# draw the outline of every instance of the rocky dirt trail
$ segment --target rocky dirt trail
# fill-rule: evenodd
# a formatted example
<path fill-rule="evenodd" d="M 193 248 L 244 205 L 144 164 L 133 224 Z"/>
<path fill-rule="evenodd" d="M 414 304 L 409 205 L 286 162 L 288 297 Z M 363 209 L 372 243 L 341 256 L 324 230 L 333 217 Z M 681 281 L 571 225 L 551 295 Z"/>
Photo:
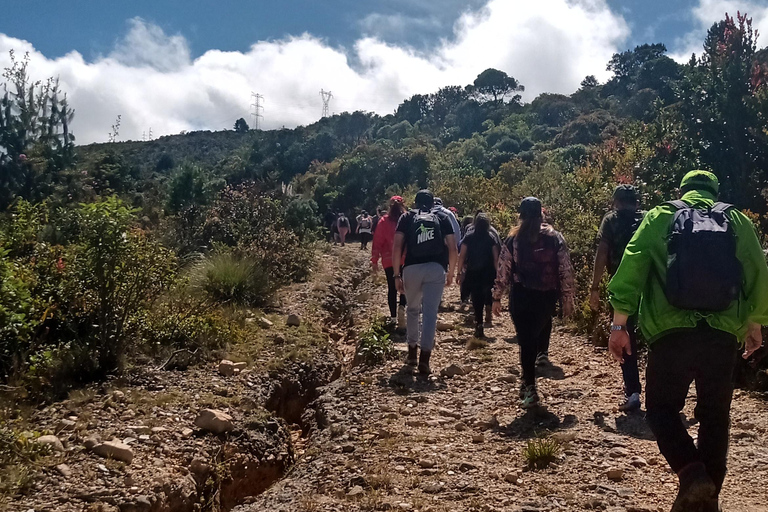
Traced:
<path fill-rule="evenodd" d="M 398 510 L 429 511 L 557 511 L 606 510 L 614 512 L 668 511 L 677 489 L 676 478 L 659 454 L 642 412 L 626 415 L 616 409 L 622 394 L 620 368 L 610 361 L 605 350 L 593 348 L 585 339 L 557 327 L 552 339 L 551 358 L 553 365 L 540 371 L 541 408 L 526 413 L 518 407 L 518 349 L 509 317 L 496 319 L 487 344 L 476 344 L 470 338 L 472 331 L 466 324 L 467 314 L 453 309 L 458 303 L 458 288 L 452 287 L 445 295 L 439 339 L 433 358 L 434 375 L 427 379 L 416 377 L 402 365 L 404 344 L 398 343 L 399 359 L 378 367 L 357 366 L 326 388 L 314 407 L 317 424 L 307 450 L 285 478 L 238 512 L 277 511 Z M 725 511 L 768 512 L 765 483 L 768 472 L 768 396 L 737 391 L 734 400 L 730 470 L 723 495 Z M 529 470 L 522 452 L 530 440 L 552 437 L 562 446 L 558 459 L 545 470 Z M 369 303 L 372 314 L 386 314 L 385 285 L 380 285 Z M 691 405 L 685 411 L 688 419 L 694 417 Z"/>
<path fill-rule="evenodd" d="M 367 254 L 353 246 L 331 249 L 321 256 L 321 268 L 312 282 L 294 286 L 283 293 L 282 310 L 263 322 L 260 316 L 243 318 L 243 324 L 261 323 L 257 346 L 234 347 L 227 357 L 242 364 L 212 362 L 171 370 L 147 367 L 124 378 L 71 394 L 70 398 L 8 420 L 14 427 L 52 436 L 42 440 L 53 444 L 52 454 L 39 463 L 28 493 L 0 500 L 0 510 L 42 512 L 339 511 L 407 510 L 420 511 L 667 511 L 676 490 L 676 478 L 661 459 L 641 414 L 626 415 L 617 411 L 621 385 L 620 372 L 603 351 L 559 327 L 553 336 L 550 367 L 541 371 L 542 408 L 526 413 L 518 408 L 518 351 L 511 322 L 506 317 L 496 320 L 487 344 L 472 341 L 466 313 L 458 311 L 458 289 L 447 290 L 431 378 L 415 377 L 403 364 L 405 345 L 396 334 L 397 357 L 377 367 L 352 366 L 357 338 L 371 321 L 386 312 L 386 283 L 368 276 Z M 764 482 L 768 472 L 768 397 L 738 391 L 734 404 L 731 460 L 724 498 L 727 511 L 768 512 Z M 553 438 L 562 449 L 556 461 L 544 470 L 529 470 L 522 452 L 530 440 Z"/>
<path fill-rule="evenodd" d="M 332 342 L 356 338 L 352 312 L 359 294 L 365 300 L 366 274 L 357 267 L 368 263 L 356 253 L 336 248 L 320 255 L 320 265 L 312 282 L 292 286 L 282 292 L 281 309 L 265 317 L 258 311 L 242 311 L 232 320 L 251 333 L 248 343 L 234 346 L 206 363 L 183 350 L 161 369 L 157 363 L 134 366 L 124 377 L 72 392 L 66 400 L 35 407 L 7 400 L 0 405 L 0 420 L 30 446 L 49 444 L 48 455 L 12 469 L 0 467 L 0 490 L 24 480 L 23 492 L 12 495 L 0 493 L 0 510 L 34 512 L 168 512 L 227 511 L 253 498 L 277 482 L 302 454 L 311 423 L 303 418 L 307 405 L 319 396 L 318 389 L 340 377 L 344 351 L 338 352 Z"/>

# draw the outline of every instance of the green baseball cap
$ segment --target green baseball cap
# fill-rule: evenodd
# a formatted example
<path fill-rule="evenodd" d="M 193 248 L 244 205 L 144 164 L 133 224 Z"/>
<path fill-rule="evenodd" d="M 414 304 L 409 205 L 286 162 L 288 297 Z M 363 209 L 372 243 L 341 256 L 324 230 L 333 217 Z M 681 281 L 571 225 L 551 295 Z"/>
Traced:
<path fill-rule="evenodd" d="M 687 192 L 691 190 L 702 190 L 707 191 L 717 196 L 719 192 L 720 183 L 716 175 L 708 171 L 700 170 L 694 170 L 687 173 L 683 178 L 680 184 L 680 187 L 683 192 Z"/>

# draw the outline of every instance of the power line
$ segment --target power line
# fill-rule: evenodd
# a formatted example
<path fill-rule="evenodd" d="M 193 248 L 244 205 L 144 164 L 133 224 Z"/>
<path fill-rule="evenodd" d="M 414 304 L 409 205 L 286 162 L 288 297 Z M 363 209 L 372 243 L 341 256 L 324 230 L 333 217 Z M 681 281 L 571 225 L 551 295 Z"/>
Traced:
<path fill-rule="evenodd" d="M 323 104 L 322 117 L 324 118 L 329 116 L 329 103 L 333 96 L 331 91 L 324 91 L 322 88 L 320 92 Z"/>
<path fill-rule="evenodd" d="M 250 105 L 255 109 L 251 114 L 254 119 L 254 127 L 256 130 L 260 129 L 260 120 L 264 116 L 260 113 L 264 108 L 261 103 L 264 99 L 264 96 L 260 94 L 252 92 L 251 95 L 255 102 Z"/>

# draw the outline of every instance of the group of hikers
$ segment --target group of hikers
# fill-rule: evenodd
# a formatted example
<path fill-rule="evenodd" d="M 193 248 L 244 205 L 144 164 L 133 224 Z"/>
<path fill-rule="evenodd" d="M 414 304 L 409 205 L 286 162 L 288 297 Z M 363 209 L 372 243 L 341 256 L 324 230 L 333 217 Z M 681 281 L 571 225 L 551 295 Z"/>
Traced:
<path fill-rule="evenodd" d="M 689 172 L 680 182 L 681 199 L 664 203 L 647 212 L 641 211 L 637 189 L 630 185 L 618 185 L 613 195 L 613 205 L 600 224 L 589 305 L 594 312 L 600 310 L 602 278 L 607 270 L 609 301 L 613 317 L 608 349 L 622 369 L 625 399 L 619 409 L 627 412 L 640 409 L 642 392 L 638 367 L 638 329 L 648 346 L 646 378 L 646 418 L 662 453 L 679 478 L 679 491 L 671 512 L 717 512 L 726 470 L 734 370 L 739 350 L 746 360 L 762 345 L 761 326 L 768 324 L 768 270 L 765 255 L 750 219 L 735 207 L 717 201 L 720 183 L 713 173 L 698 170 Z M 549 347 L 553 320 L 559 305 L 565 318 L 574 314 L 576 286 L 566 239 L 547 222 L 541 201 L 533 196 L 521 200 L 518 222 L 503 241 L 483 211 L 458 223 L 455 209 L 448 209 L 428 190 L 420 190 L 410 210 L 400 196 L 391 197 L 387 214 L 380 211 L 371 221 L 373 270 L 381 263 L 387 278 L 390 316 L 406 333 L 408 348 L 406 364 L 417 367 L 419 374 L 429 375 L 439 309 L 445 286 L 460 283 L 462 301 L 472 299 L 477 337 L 483 337 L 494 316 L 501 316 L 503 299 L 507 298 L 519 345 L 522 371 L 521 407 L 528 410 L 539 403 L 535 368 L 549 364 Z M 697 390 L 695 417 L 699 424 L 697 442 L 689 435 L 681 414 L 692 382 Z"/>

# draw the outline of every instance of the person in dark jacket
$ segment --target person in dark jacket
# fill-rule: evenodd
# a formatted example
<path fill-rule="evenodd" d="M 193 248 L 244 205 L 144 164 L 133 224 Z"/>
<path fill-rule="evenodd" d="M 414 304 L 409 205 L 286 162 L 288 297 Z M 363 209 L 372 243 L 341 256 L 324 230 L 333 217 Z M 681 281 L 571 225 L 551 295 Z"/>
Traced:
<path fill-rule="evenodd" d="M 461 270 L 466 263 L 466 271 L 463 276 L 462 286 L 466 285 L 470 293 L 474 310 L 475 320 L 475 337 L 485 338 L 483 312 L 485 308 L 491 317 L 492 297 L 491 292 L 496 276 L 496 269 L 498 264 L 500 249 L 490 231 L 490 221 L 487 215 L 480 213 L 474 219 L 474 230 L 462 240 L 458 266 Z"/>

